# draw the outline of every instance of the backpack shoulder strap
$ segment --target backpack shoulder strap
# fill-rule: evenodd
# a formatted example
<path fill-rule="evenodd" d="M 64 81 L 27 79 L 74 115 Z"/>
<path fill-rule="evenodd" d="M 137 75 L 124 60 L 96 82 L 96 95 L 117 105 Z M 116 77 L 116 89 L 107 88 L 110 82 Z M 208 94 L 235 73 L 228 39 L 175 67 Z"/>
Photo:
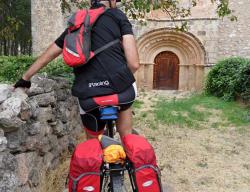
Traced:
<path fill-rule="evenodd" d="M 76 12 L 69 18 L 68 23 L 68 28 L 71 32 L 72 31 L 79 28 L 83 23 L 87 14 L 88 14 L 88 10 L 86 9 L 81 9 L 83 10 L 79 10 Z"/>
<path fill-rule="evenodd" d="M 114 40 L 101 47 L 94 51 L 94 55 L 96 55 L 109 48 L 114 45 L 118 43 L 120 43 L 120 39 L 115 39 L 117 40 Z M 118 25 L 117 21 L 111 16 L 107 14 L 107 16 L 108 16 L 114 21 L 116 21 L 114 22 Z M 108 9 L 109 11 L 109 8 L 105 8 L 105 12 L 104 10 L 103 15 Z"/>

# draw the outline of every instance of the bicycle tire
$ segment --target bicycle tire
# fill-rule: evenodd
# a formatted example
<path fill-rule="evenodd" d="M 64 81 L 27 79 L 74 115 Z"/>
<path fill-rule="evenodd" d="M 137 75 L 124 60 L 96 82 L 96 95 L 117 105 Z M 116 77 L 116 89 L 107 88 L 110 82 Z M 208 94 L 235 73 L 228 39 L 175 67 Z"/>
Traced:
<path fill-rule="evenodd" d="M 125 189 L 124 184 L 122 180 L 122 176 L 116 176 L 118 175 L 114 176 L 111 178 L 112 182 L 111 181 L 112 187 L 111 185 L 112 192 L 127 192 L 126 187 Z"/>

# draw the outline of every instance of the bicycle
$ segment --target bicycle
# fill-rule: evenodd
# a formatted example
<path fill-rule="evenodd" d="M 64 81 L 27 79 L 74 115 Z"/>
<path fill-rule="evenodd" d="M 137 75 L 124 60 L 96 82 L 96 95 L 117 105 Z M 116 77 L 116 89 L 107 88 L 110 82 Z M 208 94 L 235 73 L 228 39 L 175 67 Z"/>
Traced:
<path fill-rule="evenodd" d="M 115 132 L 115 122 L 118 118 L 118 107 L 114 106 L 108 106 L 104 107 L 100 107 L 101 120 L 106 122 L 105 131 L 107 136 L 99 135 L 97 139 L 89 140 L 79 144 L 76 148 L 71 159 L 69 179 L 69 190 L 75 192 L 80 190 L 89 191 L 114 192 L 130 192 L 131 190 L 128 190 L 124 181 L 126 171 L 128 174 L 132 192 L 162 192 L 162 188 L 160 178 L 160 172 L 156 162 L 156 159 L 154 151 L 152 147 L 143 136 L 132 134 L 128 134 L 122 138 L 124 146 L 129 150 L 127 157 L 121 145 L 121 143 L 113 139 Z M 96 153 L 91 153 L 96 151 Z"/>
<path fill-rule="evenodd" d="M 124 177 L 125 171 L 128 171 L 128 173 L 132 190 L 134 192 L 138 191 L 135 184 L 133 177 L 132 171 L 133 171 L 131 164 L 127 159 L 124 164 L 119 163 L 115 164 L 112 164 L 106 163 L 103 165 L 102 172 L 101 187 L 103 192 L 115 192 L 128 192 L 124 184 Z M 118 115 L 118 107 L 113 106 L 109 106 L 100 109 L 101 115 L 101 120 L 106 121 L 105 135 L 109 136 L 110 138 L 114 138 L 115 133 L 116 131 L 114 126 L 115 122 L 118 118 L 117 113 Z M 135 131 L 132 131 L 137 134 L 139 134 Z"/>
<path fill-rule="evenodd" d="M 134 169 L 131 162 L 127 158 L 124 164 L 120 163 L 112 164 L 105 163 L 103 166 L 101 180 L 101 186 L 102 192 L 106 192 L 105 189 L 107 189 L 107 192 L 128 192 L 128 191 L 124 183 L 124 175 L 127 170 L 128 173 L 131 186 L 132 192 L 139 192 L 138 187 L 136 183 L 135 172 L 140 170 L 141 169 L 147 168 L 149 167 L 154 170 L 157 175 L 157 179 L 159 184 L 159 191 L 162 192 L 162 186 L 160 177 L 160 173 L 154 167 L 150 165 L 144 165 L 137 169 Z M 117 113 L 118 115 L 118 107 L 114 106 L 108 106 L 106 107 L 100 108 L 101 116 L 101 120 L 106 121 L 106 127 L 105 134 L 111 138 L 114 138 L 115 130 L 114 128 L 115 122 L 118 118 Z M 148 181 L 142 184 L 146 187 L 150 186 L 152 181 Z M 134 130 L 133 130 L 133 134 L 139 134 Z"/>

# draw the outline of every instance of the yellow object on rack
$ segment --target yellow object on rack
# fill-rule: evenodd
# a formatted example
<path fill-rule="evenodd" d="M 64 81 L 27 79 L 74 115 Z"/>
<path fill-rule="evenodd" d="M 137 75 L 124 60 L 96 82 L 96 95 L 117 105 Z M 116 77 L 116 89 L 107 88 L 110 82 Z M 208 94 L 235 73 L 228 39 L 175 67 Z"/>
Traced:
<path fill-rule="evenodd" d="M 103 151 L 104 157 L 104 161 L 108 163 L 123 163 L 126 158 L 126 154 L 122 146 L 120 145 L 110 145 L 110 146 L 104 149 Z"/>
<path fill-rule="evenodd" d="M 117 141 L 116 141 L 111 138 L 101 135 L 98 138 L 101 143 L 103 147 L 103 153 L 104 161 L 107 163 L 124 163 L 124 162 L 126 158 L 126 154 L 121 144 L 118 144 Z"/>

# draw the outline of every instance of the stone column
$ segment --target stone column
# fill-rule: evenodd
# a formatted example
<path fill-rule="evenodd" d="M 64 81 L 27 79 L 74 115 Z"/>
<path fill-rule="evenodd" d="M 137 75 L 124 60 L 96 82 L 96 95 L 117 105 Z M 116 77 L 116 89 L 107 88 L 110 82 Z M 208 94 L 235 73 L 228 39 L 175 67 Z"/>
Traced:
<path fill-rule="evenodd" d="M 64 31 L 63 18 L 63 16 L 61 12 L 60 1 L 61 0 L 31 0 L 31 12 L 32 34 L 32 44 L 33 56 L 37 56 L 41 54 L 50 44 L 51 43 Z"/>
<path fill-rule="evenodd" d="M 190 64 L 192 65 L 189 65 L 188 84 L 188 90 L 194 91 L 195 90 L 196 78 L 196 68 L 195 64 Z"/>
<path fill-rule="evenodd" d="M 189 77 L 190 79 L 189 75 L 190 77 L 189 73 L 190 69 L 189 70 L 190 66 L 191 65 L 183 64 L 185 65 L 180 64 L 179 67 L 180 65 L 179 78 L 179 90 L 184 91 L 189 90 Z"/>
<path fill-rule="evenodd" d="M 140 68 L 136 74 L 136 76 L 137 84 L 138 88 L 149 90 L 152 90 L 153 88 L 153 71 L 154 63 L 150 63 L 142 62 L 140 64 Z"/>
<path fill-rule="evenodd" d="M 153 88 L 153 82 L 154 78 L 153 80 L 154 76 L 153 78 L 154 72 L 153 73 L 154 68 L 153 70 L 154 66 L 154 63 L 149 63 L 145 64 L 145 69 L 144 73 L 145 79 L 145 89 L 148 90 L 152 90 Z"/>
<path fill-rule="evenodd" d="M 196 88 L 195 86 L 196 90 L 201 90 L 203 88 L 204 84 L 205 77 L 204 70 L 204 65 L 200 64 L 198 65 L 196 65 Z"/>
<path fill-rule="evenodd" d="M 143 88 L 143 70 L 144 72 L 143 68 L 144 70 L 144 65 L 140 64 L 140 68 L 139 69 L 135 74 L 136 82 L 138 83 L 136 83 L 138 88 Z"/>

